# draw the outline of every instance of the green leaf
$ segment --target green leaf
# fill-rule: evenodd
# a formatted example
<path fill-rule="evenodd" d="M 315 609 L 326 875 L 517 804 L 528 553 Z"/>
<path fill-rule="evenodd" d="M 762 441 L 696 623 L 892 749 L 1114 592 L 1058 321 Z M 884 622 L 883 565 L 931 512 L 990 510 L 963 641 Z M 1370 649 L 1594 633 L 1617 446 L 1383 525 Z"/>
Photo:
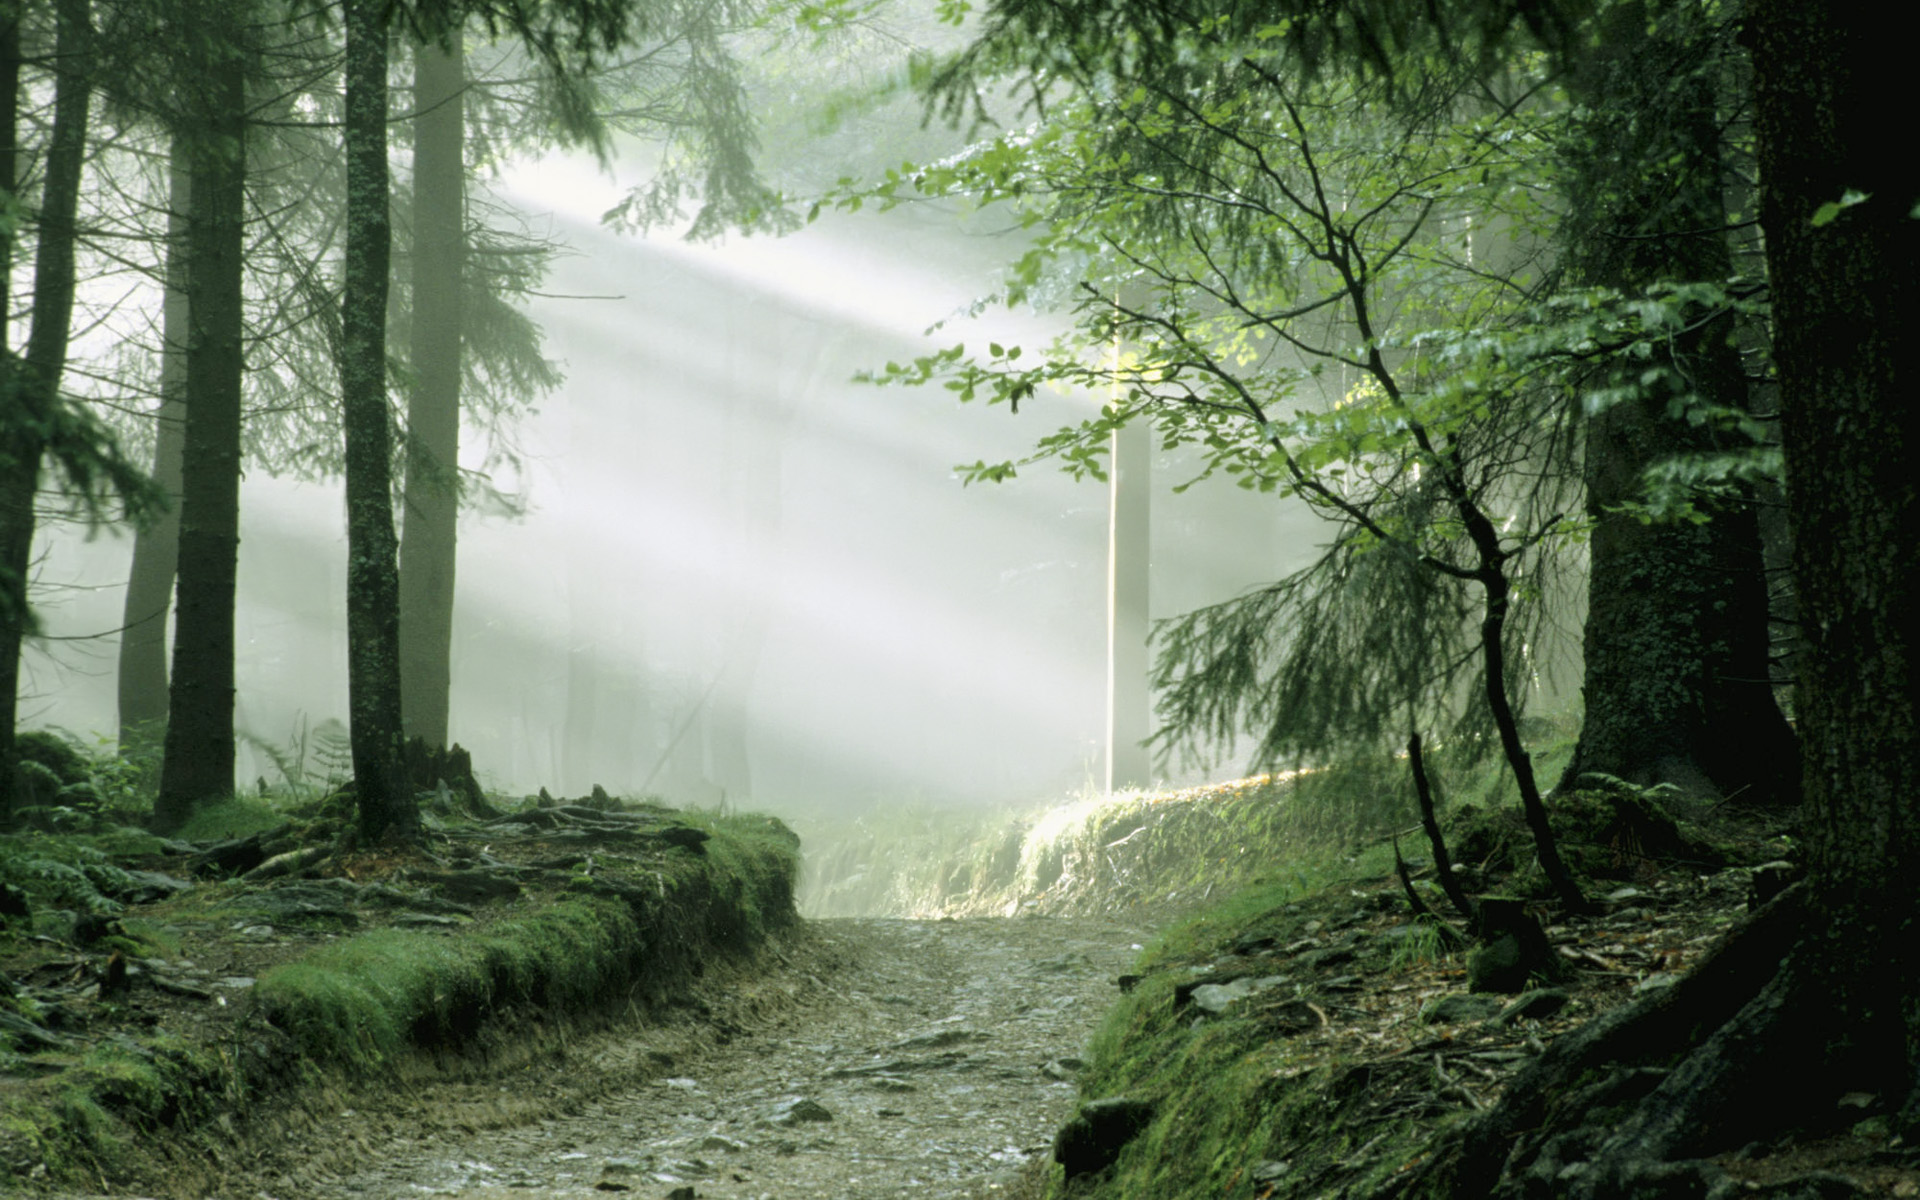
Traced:
<path fill-rule="evenodd" d="M 1811 219 L 1812 226 L 1817 228 L 1826 226 L 1836 220 L 1843 211 L 1866 201 L 1871 196 L 1855 189 L 1846 189 L 1839 201 L 1831 201 L 1823 204 L 1816 210 Z"/>

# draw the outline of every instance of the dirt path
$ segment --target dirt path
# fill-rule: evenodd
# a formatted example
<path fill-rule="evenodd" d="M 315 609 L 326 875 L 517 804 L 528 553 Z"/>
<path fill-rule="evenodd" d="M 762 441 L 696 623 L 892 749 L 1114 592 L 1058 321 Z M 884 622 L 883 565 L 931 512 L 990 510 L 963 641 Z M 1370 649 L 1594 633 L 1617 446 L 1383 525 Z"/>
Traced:
<path fill-rule="evenodd" d="M 709 1200 L 877 1200 L 910 1195 L 922 1200 L 992 1195 L 1046 1148 L 1074 1102 L 1073 1067 L 1145 932 L 1102 920 L 1024 917 L 933 921 L 842 919 L 817 922 L 775 962 L 748 977 L 709 981 L 697 1014 L 668 1027 L 608 1034 L 569 1046 L 563 1062 L 376 1097 L 344 1098 L 335 1119 L 232 1170 L 216 1194 L 252 1200 L 376 1200 L 434 1195 L 484 1200 L 617 1194 Z"/>

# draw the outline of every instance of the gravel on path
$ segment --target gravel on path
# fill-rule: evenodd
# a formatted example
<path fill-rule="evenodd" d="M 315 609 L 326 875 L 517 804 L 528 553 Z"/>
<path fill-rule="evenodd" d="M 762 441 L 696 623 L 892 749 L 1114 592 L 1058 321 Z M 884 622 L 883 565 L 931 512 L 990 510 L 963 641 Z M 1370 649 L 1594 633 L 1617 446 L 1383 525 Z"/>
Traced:
<path fill-rule="evenodd" d="M 316 1136 L 236 1166 L 217 1194 L 250 1200 L 370 1200 L 431 1195 L 486 1200 L 626 1194 L 670 1200 L 968 1200 L 1004 1193 L 1031 1158 L 1048 1155 L 1053 1134 L 1074 1108 L 1077 1061 L 1146 936 L 1145 930 L 1103 919 L 1019 917 L 927 921 L 844 918 L 818 921 L 752 973 L 708 980 L 694 1018 L 666 1027 L 629 1027 L 568 1046 L 563 1061 L 513 1077 L 436 1085 L 423 1082 L 359 1115 L 346 1108 Z"/>

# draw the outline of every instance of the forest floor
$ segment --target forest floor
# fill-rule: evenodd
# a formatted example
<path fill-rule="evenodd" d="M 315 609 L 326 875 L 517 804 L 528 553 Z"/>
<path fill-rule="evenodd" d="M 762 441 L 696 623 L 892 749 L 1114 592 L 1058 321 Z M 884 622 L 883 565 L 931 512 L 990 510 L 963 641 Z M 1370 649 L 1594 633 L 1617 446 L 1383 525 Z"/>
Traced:
<path fill-rule="evenodd" d="M 1733 867 L 1703 867 L 1591 847 L 1601 912 L 1546 927 L 1566 977 L 1519 1013 L 1510 996 L 1468 995 L 1465 957 L 1409 917 L 1402 886 L 1390 875 L 1353 876 L 1309 891 L 1257 889 L 1161 930 L 1172 915 L 1145 905 L 1088 917 L 1024 907 L 1016 917 L 816 920 L 773 937 L 755 956 L 716 960 L 673 1002 L 595 1022 L 523 1020 L 456 1053 L 412 1057 L 359 1083 L 322 1081 L 214 1118 L 205 1134 L 176 1138 L 128 1181 L 91 1194 L 333 1200 L 435 1195 L 491 1200 L 621 1193 L 671 1200 L 1031 1199 L 1046 1191 L 1053 1138 L 1080 1102 L 1119 1094 L 1148 1100 L 1161 1112 L 1114 1168 L 1072 1189 L 1076 1194 L 1272 1198 L 1372 1195 L 1421 1154 L 1434 1132 L 1492 1105 L 1508 1081 L 1558 1036 L 1685 972 L 1745 916 L 1758 864 L 1783 845 L 1764 829 L 1727 839 Z M 130 997 L 101 1001 L 98 960 L 41 943 L 40 962 L 3 964 L 28 987 L 75 989 L 74 1008 L 112 1004 L 111 1020 L 231 1033 L 248 1007 L 246 982 L 324 932 L 229 920 L 166 961 L 145 961 Z M 1882 1098 L 1855 1095 L 1821 1135 L 1744 1148 L 1720 1165 L 1756 1185 L 1818 1171 L 1832 1196 L 1920 1197 L 1915 1157 L 1889 1139 Z M 440 929 L 422 908 L 382 915 Z"/>
<path fill-rule="evenodd" d="M 227 1150 L 219 1177 L 197 1183 L 192 1194 L 251 1200 L 336 1200 L 431 1195 L 490 1200 L 618 1194 L 710 1200 L 879 1200 L 907 1195 L 938 1200 L 1007 1195 L 1030 1162 L 1046 1160 L 1054 1132 L 1074 1109 L 1077 1053 L 1117 992 L 1114 983 L 1138 954 L 1142 930 L 1101 919 L 1029 918 L 924 921 L 846 918 L 819 922 L 780 938 L 753 963 L 711 970 L 667 1019 L 554 1040 L 544 1053 L 506 1069 L 472 1060 L 438 1073 L 327 1091 L 257 1124 L 256 1135 Z"/>

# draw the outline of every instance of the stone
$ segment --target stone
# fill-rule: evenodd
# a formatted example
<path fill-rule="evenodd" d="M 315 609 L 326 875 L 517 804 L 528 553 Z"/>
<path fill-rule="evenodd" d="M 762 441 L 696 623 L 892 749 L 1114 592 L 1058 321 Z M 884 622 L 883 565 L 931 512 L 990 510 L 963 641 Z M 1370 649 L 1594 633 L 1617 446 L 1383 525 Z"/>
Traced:
<path fill-rule="evenodd" d="M 1496 1019 L 1503 1025 L 1522 1019 L 1533 1020 L 1545 1019 L 1561 1011 L 1572 999 L 1572 995 L 1562 989 L 1534 989 L 1524 993 L 1500 1012 Z"/>
<path fill-rule="evenodd" d="M 193 886 L 191 882 L 159 872 L 140 870 L 126 870 L 124 881 L 119 882 L 111 892 L 113 898 L 127 904 L 147 904 L 168 898 Z"/>
<path fill-rule="evenodd" d="M 1085 1066 L 1084 1061 L 1074 1057 L 1063 1057 L 1051 1060 L 1041 1066 L 1040 1071 L 1049 1078 L 1058 1081 L 1071 1082 Z"/>
<path fill-rule="evenodd" d="M 1147 1127 L 1154 1115 L 1154 1106 L 1148 1102 L 1125 1097 L 1112 1097 L 1082 1104 L 1078 1113 L 1062 1127 L 1055 1139 L 1053 1154 L 1069 1180 L 1104 1170 L 1115 1162 L 1124 1146 Z"/>
<path fill-rule="evenodd" d="M 1418 1019 L 1427 1024 L 1464 1024 L 1495 1018 L 1507 1006 L 1498 996 L 1454 993 L 1432 999 L 1421 1006 Z"/>
<path fill-rule="evenodd" d="M 827 1122 L 833 1119 L 832 1113 L 816 1101 L 803 1097 L 790 1097 L 776 1105 L 762 1120 L 761 1124 L 786 1127 L 791 1127 L 810 1122 Z"/>

